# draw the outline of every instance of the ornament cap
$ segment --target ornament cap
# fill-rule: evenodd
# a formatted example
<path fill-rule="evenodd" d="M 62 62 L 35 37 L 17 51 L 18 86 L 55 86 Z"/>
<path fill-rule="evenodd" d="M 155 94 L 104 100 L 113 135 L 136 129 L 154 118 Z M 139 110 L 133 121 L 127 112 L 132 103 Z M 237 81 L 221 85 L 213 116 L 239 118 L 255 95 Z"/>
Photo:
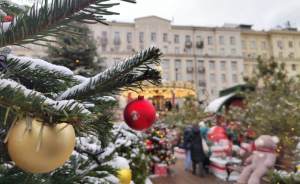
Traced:
<path fill-rule="evenodd" d="M 138 99 L 139 100 L 144 100 L 144 96 L 140 96 L 139 94 Z"/>

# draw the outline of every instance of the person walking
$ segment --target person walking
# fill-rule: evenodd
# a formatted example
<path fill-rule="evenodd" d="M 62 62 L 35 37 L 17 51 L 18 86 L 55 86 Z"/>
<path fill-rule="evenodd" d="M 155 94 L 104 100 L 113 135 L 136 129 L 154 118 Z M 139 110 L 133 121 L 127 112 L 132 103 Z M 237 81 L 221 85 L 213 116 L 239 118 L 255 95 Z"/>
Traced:
<path fill-rule="evenodd" d="M 183 138 L 183 148 L 185 151 L 185 162 L 184 167 L 185 165 L 185 170 L 188 171 L 190 170 L 192 165 L 191 156 L 191 152 L 190 148 L 191 150 L 192 134 L 192 127 L 189 126 L 185 128 Z"/>
<path fill-rule="evenodd" d="M 206 161 L 206 156 L 203 147 L 202 143 L 202 139 L 199 127 L 197 126 L 199 125 L 194 125 L 192 131 L 193 133 L 192 138 L 190 152 L 191 150 L 191 158 L 192 162 L 193 174 L 196 174 L 197 172 L 197 168 L 198 168 L 200 172 L 200 176 L 204 176 L 204 165 Z"/>

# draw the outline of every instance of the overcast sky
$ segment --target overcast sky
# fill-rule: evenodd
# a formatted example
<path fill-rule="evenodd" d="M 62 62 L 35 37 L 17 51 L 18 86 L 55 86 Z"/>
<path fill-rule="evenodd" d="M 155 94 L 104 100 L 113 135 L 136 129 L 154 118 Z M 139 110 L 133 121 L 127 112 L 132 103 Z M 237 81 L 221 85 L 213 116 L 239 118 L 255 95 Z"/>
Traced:
<path fill-rule="evenodd" d="M 174 24 L 187 25 L 212 26 L 220 26 L 226 23 L 236 23 L 253 24 L 258 29 L 268 29 L 277 25 L 282 25 L 289 20 L 295 26 L 300 27 L 300 0 L 137 0 L 137 4 L 121 3 L 121 5 L 113 9 L 116 11 L 122 14 L 121 15 L 109 17 L 110 20 L 127 21 L 132 21 L 137 17 L 152 15 L 160 16 L 174 21 Z M 17 1 L 34 1 L 32 0 L 14 0 Z"/>

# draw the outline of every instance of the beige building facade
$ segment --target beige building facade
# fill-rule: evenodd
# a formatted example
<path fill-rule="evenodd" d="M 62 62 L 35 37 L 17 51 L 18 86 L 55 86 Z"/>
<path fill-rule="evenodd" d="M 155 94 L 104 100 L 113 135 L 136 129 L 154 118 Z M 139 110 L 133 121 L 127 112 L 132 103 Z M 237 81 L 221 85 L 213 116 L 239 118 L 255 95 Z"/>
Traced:
<path fill-rule="evenodd" d="M 109 25 L 95 24 L 89 26 L 92 32 L 97 45 L 99 55 L 103 58 L 105 66 L 109 67 L 120 61 L 141 50 L 150 46 L 156 46 L 160 48 L 163 53 L 161 65 L 163 82 L 177 86 L 192 86 L 196 90 L 196 94 L 199 100 L 208 102 L 219 96 L 219 91 L 243 83 L 243 76 L 252 76 L 255 70 L 257 57 L 267 58 L 274 57 L 277 61 L 285 63 L 288 71 L 291 76 L 299 74 L 300 70 L 300 32 L 293 28 L 265 31 L 257 31 L 252 29 L 250 25 L 236 25 L 226 24 L 222 27 L 207 27 L 175 25 L 169 20 L 154 16 L 136 18 L 133 22 L 109 22 Z M 20 47 L 13 50 L 15 54 L 21 55 L 38 57 L 45 55 L 45 50 L 39 46 L 30 46 L 31 50 Z"/>
<path fill-rule="evenodd" d="M 241 45 L 241 37 L 240 30 L 230 26 L 217 28 L 205 27 L 186 26 L 172 25 L 171 21 L 155 16 L 149 16 L 135 19 L 134 23 L 110 22 L 109 26 L 97 24 L 89 26 L 93 32 L 99 46 L 98 49 L 99 54 L 107 61 L 106 64 L 108 67 L 119 61 L 138 51 L 153 45 L 158 47 L 163 51 L 162 66 L 163 81 L 169 82 L 190 83 L 195 87 L 199 100 L 212 100 L 218 96 L 220 90 L 242 83 L 243 81 L 242 73 L 244 69 Z"/>
<path fill-rule="evenodd" d="M 244 75 L 249 76 L 253 75 L 256 67 L 256 63 L 257 57 L 262 57 L 263 59 L 267 59 L 273 57 L 276 61 L 280 62 L 285 63 L 286 69 L 290 76 L 300 75 L 300 32 L 292 28 L 277 30 L 263 31 L 256 31 L 249 29 L 241 29 L 242 43 L 242 50 L 244 58 L 244 64 L 245 68 Z"/>

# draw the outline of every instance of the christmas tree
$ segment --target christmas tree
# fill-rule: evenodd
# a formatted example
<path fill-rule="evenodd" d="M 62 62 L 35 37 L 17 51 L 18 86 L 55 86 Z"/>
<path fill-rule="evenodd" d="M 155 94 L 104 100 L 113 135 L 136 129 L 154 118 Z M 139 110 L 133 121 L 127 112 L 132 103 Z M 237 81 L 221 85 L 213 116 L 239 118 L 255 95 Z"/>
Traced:
<path fill-rule="evenodd" d="M 159 165 L 163 165 L 164 167 L 168 168 L 170 165 L 175 164 L 176 159 L 174 153 L 173 146 L 174 135 L 171 134 L 172 129 L 169 129 L 167 125 L 161 123 L 150 129 L 146 132 L 147 136 L 145 141 L 147 152 L 149 156 L 150 160 L 150 166 L 152 174 L 158 174 L 156 173 L 155 172 L 155 167 Z"/>
<path fill-rule="evenodd" d="M 42 3 L 33 5 L 30 9 L 23 8 L 15 15 L 10 14 L 7 7 L 16 6 L 8 1 L 5 2 L 10 6 L 1 6 L 2 17 L 0 27 L 1 66 L 0 91 L 0 116 L 1 120 L 0 127 L 0 183 L 62 183 L 66 184 L 81 183 L 118 183 L 116 176 L 119 170 L 129 166 L 118 154 L 119 145 L 114 142 L 121 141 L 112 131 L 111 118 L 112 114 L 111 110 L 116 102 L 111 96 L 121 91 L 142 86 L 147 81 L 157 85 L 160 81 L 160 72 L 150 67 L 159 63 L 161 54 L 158 48 L 153 47 L 145 50 L 129 58 L 102 72 L 90 77 L 77 75 L 66 67 L 52 64 L 44 60 L 25 57 L 18 57 L 9 52 L 9 45 L 27 46 L 25 44 L 34 44 L 44 46 L 51 42 L 56 42 L 56 38 L 63 33 L 67 33 L 76 37 L 78 34 L 72 30 L 74 22 L 83 23 L 104 23 L 104 15 L 117 14 L 108 10 L 119 3 L 112 3 L 108 0 L 47 0 Z M 123 0 L 129 2 L 135 2 L 132 0 Z M 119 164 L 122 159 L 124 164 Z"/>
<path fill-rule="evenodd" d="M 241 121 L 245 128 L 252 127 L 258 135 L 271 135 L 278 136 L 280 140 L 280 145 L 276 151 L 280 154 L 279 161 L 279 165 L 280 169 L 294 169 L 294 163 L 292 162 L 297 154 L 295 154 L 296 146 L 299 140 L 300 132 L 300 114 L 298 113 L 300 105 L 300 85 L 298 77 L 288 77 L 284 63 L 278 63 L 273 58 L 269 60 L 258 60 L 257 70 L 252 78 L 246 78 L 246 81 L 251 85 L 256 87 L 255 92 L 248 91 L 242 94 L 245 96 L 246 109 L 233 109 L 231 113 L 233 119 Z"/>
<path fill-rule="evenodd" d="M 48 61 L 54 64 L 62 65 L 67 67 L 76 73 L 76 74 L 88 76 L 92 75 L 101 70 L 101 60 L 97 53 L 96 45 L 95 40 L 91 37 L 89 28 L 85 25 L 73 25 L 73 27 L 68 29 L 78 34 L 78 36 L 74 36 L 66 33 L 62 33 L 56 40 L 56 43 L 48 46 L 48 58 L 47 56 Z"/>

